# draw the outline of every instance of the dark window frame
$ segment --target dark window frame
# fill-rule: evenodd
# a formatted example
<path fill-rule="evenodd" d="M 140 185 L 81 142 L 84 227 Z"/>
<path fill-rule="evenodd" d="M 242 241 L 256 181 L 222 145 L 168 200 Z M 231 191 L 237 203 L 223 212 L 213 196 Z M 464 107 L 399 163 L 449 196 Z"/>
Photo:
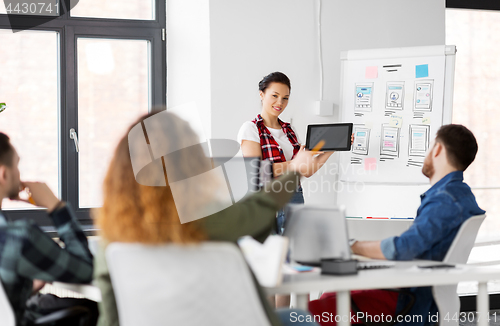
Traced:
<path fill-rule="evenodd" d="M 453 9 L 466 9 L 487 10 L 500 10 L 500 2 L 493 0 L 446 0 L 446 8 Z"/>
<path fill-rule="evenodd" d="M 78 95 L 77 54 L 76 43 L 78 37 L 91 38 L 101 38 L 143 40 L 150 41 L 150 99 L 151 107 L 166 107 L 166 2 L 161 0 L 155 0 L 155 20 L 139 20 L 75 17 L 71 17 L 69 12 L 62 13 L 58 18 L 29 29 L 36 31 L 53 31 L 59 33 L 59 83 L 60 87 L 59 136 L 59 166 L 61 199 L 72 204 L 78 220 L 87 229 L 94 229 L 89 208 L 79 208 L 78 154 L 75 149 L 73 140 L 69 138 L 69 129 L 74 128 L 78 134 Z M 53 223 L 47 215 L 44 209 L 31 209 L 29 210 L 8 210 L 3 212 L 9 220 L 26 219 L 31 219 L 47 231 L 51 232 Z M 18 15 L 18 23 L 29 25 L 36 21 L 45 22 L 43 17 Z M 7 14 L 0 14 L 0 29 L 12 29 Z M 69 0 L 62 0 L 60 4 L 69 8 Z"/>

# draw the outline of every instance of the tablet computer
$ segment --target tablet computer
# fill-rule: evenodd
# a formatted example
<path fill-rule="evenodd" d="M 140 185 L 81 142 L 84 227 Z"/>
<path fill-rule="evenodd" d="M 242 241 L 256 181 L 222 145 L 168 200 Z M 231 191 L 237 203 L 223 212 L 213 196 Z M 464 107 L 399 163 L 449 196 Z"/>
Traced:
<path fill-rule="evenodd" d="M 334 124 L 318 124 L 308 125 L 306 141 L 306 148 L 311 150 L 322 140 L 326 141 L 321 150 L 326 151 L 351 151 L 351 138 L 353 127 L 353 123 L 336 123 Z"/>

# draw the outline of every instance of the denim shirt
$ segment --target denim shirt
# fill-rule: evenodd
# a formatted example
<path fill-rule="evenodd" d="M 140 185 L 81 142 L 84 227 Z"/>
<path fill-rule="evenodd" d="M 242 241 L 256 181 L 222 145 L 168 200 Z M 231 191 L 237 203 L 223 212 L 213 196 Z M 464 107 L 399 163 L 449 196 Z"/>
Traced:
<path fill-rule="evenodd" d="M 381 242 L 381 251 L 388 260 L 406 260 L 419 259 L 441 261 L 443 260 L 462 223 L 472 216 L 484 214 L 484 210 L 480 209 L 470 188 L 463 180 L 463 171 L 456 171 L 448 174 L 440 180 L 421 196 L 421 204 L 417 211 L 417 215 L 412 226 L 399 237 L 392 237 L 385 239 Z M 429 316 L 437 315 L 437 307 L 433 299 L 431 287 L 410 288 L 416 297 L 416 301 L 409 315 L 422 315 L 422 321 L 409 323 L 413 325 L 435 324 L 436 320 L 429 320 Z M 397 309 L 398 313 L 408 303 L 408 297 L 404 295 L 399 295 Z"/>
<path fill-rule="evenodd" d="M 3 226 L 7 225 L 7 221 L 4 215 L 0 212 L 0 226 Z"/>

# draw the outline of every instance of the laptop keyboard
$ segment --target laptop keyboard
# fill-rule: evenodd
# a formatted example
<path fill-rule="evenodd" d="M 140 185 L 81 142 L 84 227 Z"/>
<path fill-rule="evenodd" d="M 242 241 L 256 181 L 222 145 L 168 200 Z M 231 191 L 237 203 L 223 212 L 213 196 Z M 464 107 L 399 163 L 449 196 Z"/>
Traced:
<path fill-rule="evenodd" d="M 388 261 L 358 261 L 357 266 L 357 270 L 365 270 L 378 269 L 391 268 L 395 266 L 394 262 Z M 321 263 L 311 262 L 296 262 L 301 265 L 308 266 L 321 267 Z"/>
<path fill-rule="evenodd" d="M 379 269 L 390 268 L 394 267 L 394 263 L 392 262 L 358 262 L 357 267 L 358 270 L 362 270 Z"/>

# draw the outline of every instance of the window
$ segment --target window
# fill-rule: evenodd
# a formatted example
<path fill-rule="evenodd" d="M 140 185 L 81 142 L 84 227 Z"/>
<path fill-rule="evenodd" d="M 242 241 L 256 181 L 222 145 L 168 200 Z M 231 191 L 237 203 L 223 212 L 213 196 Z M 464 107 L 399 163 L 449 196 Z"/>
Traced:
<path fill-rule="evenodd" d="M 478 141 L 479 150 L 475 161 L 465 173 L 466 180 L 473 190 L 481 207 L 487 211 L 488 217 L 483 224 L 479 233 L 478 241 L 500 241 L 500 206 L 497 199 L 500 194 L 500 174 L 497 169 L 500 164 L 500 129 L 498 128 L 500 99 L 495 95 L 500 87 L 500 63 L 498 59 L 500 52 L 500 11 L 491 11 L 448 9 L 446 13 L 446 42 L 457 46 L 453 111 L 453 122 L 463 124 L 473 131 Z"/>
<path fill-rule="evenodd" d="M 58 102 L 58 55 L 57 46 L 59 38 L 59 34 L 55 32 L 35 31 L 29 31 L 18 33 L 3 29 L 0 33 L 0 38 L 2 46 L 5 51 L 0 51 L 0 102 L 4 102 L 8 105 L 7 109 L 0 114 L 0 131 L 9 135 L 21 158 L 19 165 L 24 180 L 37 180 L 46 182 L 53 191 L 60 196 L 61 194 L 59 169 L 58 122 L 59 109 Z M 6 209 L 34 208 L 32 205 L 6 200 L 1 208 Z"/>
<path fill-rule="evenodd" d="M 115 147 L 125 132 L 127 127 L 141 115 L 148 112 L 149 102 L 148 91 L 149 87 L 148 78 L 150 69 L 148 65 L 149 42 L 141 40 L 123 40 L 79 38 L 77 42 L 78 74 L 78 100 L 79 154 L 79 199 L 80 207 L 98 207 L 102 205 L 102 182 L 110 162 Z M 123 52 L 127 55 L 118 55 Z"/>
<path fill-rule="evenodd" d="M 13 7 L 4 7 L 4 1 L 0 1 L 0 89 L 0 102 L 7 103 L 7 109 L 0 113 L 0 130 L 8 134 L 21 157 L 20 166 L 22 180 L 38 180 L 46 182 L 55 193 L 72 204 L 82 224 L 91 224 L 88 208 L 101 206 L 102 200 L 102 182 L 118 139 L 126 133 L 126 128 L 141 115 L 166 104 L 165 1 L 131 0 L 126 2 L 114 0 L 80 0 L 70 12 L 65 11 L 74 0 L 42 0 L 35 3 L 56 2 L 59 15 L 54 18 L 33 13 L 25 14 L 12 11 Z M 10 219 L 31 217 L 42 225 L 52 225 L 43 211 L 30 205 L 5 200 L 2 205 Z M 15 14 L 15 28 L 22 31 L 12 32 L 10 16 L 4 13 Z M 78 141 L 70 138 L 70 129 L 75 131 Z"/>
<path fill-rule="evenodd" d="M 78 3 L 71 11 L 71 17 L 78 17 L 110 18 L 121 19 L 131 19 L 150 20 L 154 19 L 155 12 L 154 11 L 154 0 L 129 0 L 125 1 L 109 0 L 72 0 L 71 5 Z"/>
<path fill-rule="evenodd" d="M 500 120 L 500 98 L 496 95 L 500 86 L 500 63 L 498 59 L 500 52 L 500 11 L 453 9 L 446 9 L 446 44 L 457 45 L 453 110 L 453 123 L 463 124 L 473 131 L 478 141 L 479 149 L 475 162 L 471 165 L 465 173 L 465 181 L 471 186 L 480 207 L 487 211 L 487 216 L 480 229 L 476 241 L 476 245 L 469 258 L 469 263 L 488 265 L 496 265 L 500 264 L 499 248 L 500 244 L 500 205 L 498 199 L 500 195 L 500 174 L 497 169 L 500 164 L 500 130 L 497 125 Z M 473 284 L 459 285 L 459 293 L 473 293 L 477 292 L 477 286 Z M 489 292 L 500 292 L 500 282 L 491 282 L 489 286 Z"/>

